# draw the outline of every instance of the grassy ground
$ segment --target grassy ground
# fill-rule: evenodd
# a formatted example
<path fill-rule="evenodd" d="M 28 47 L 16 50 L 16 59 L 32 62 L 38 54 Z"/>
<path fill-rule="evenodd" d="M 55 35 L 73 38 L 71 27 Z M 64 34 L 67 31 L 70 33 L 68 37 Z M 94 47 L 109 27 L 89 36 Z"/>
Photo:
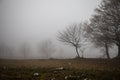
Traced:
<path fill-rule="evenodd" d="M 55 59 L 51 60 L 10 60 L 0 59 L 0 80 L 120 80 L 120 60 L 113 59 L 109 60 L 105 59 L 80 59 L 74 60 L 76 59 L 69 59 L 59 60 Z"/>

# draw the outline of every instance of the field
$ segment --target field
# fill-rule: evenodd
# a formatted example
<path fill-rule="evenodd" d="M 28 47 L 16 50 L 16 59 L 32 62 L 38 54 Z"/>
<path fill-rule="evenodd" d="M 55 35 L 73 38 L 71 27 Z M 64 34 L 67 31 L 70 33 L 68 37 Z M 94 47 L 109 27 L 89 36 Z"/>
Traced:
<path fill-rule="evenodd" d="M 54 59 L 46 60 L 42 59 L 24 60 L 16 60 L 0 59 L 0 80 L 120 80 L 120 60 L 114 59 L 109 59 L 111 60 L 105 59 Z"/>

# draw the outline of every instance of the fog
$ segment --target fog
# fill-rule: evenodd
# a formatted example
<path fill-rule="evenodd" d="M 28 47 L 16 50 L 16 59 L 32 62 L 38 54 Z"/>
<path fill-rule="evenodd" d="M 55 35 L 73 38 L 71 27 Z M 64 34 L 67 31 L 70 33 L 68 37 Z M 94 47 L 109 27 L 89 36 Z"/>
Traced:
<path fill-rule="evenodd" d="M 0 45 L 3 46 L 7 47 L 7 49 L 5 49 L 0 53 L 0 57 L 3 58 L 13 58 L 18 59 L 25 58 L 23 59 L 40 58 L 72 58 L 76 56 L 76 54 L 74 50 L 71 46 L 65 45 L 57 40 L 57 33 L 62 30 L 69 26 L 70 24 L 74 23 L 78 23 L 86 21 L 94 14 L 94 9 L 100 4 L 102 0 L 0 0 Z M 98 57 L 102 54 L 99 49 L 92 47 L 90 47 L 94 45 L 89 44 L 84 54 L 84 57 Z M 43 42 L 48 48 L 52 48 L 47 50 L 49 51 L 49 55 L 45 55 L 41 49 L 42 45 L 44 45 Z M 111 56 L 114 56 L 116 49 L 112 50 L 111 51 Z"/>

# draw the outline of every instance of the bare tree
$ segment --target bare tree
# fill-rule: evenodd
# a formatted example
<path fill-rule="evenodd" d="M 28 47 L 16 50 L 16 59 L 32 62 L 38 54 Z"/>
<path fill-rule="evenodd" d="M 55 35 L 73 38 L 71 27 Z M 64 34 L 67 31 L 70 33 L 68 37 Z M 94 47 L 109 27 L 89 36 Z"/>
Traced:
<path fill-rule="evenodd" d="M 94 43 L 95 46 L 98 47 L 104 47 L 106 51 L 107 58 L 110 58 L 109 53 L 109 48 L 111 48 L 113 44 L 113 40 L 111 39 L 112 35 L 109 31 L 109 27 L 105 27 L 108 26 L 104 21 L 105 19 L 100 15 L 94 15 L 92 19 L 91 18 L 91 23 L 88 25 L 86 29 L 87 33 L 87 38 L 88 36 L 90 40 L 93 44 Z"/>
<path fill-rule="evenodd" d="M 104 0 L 103 4 L 104 3 L 105 4 L 101 5 L 101 8 L 96 10 L 99 12 L 97 13 L 102 14 L 102 16 L 106 19 L 105 22 L 107 24 L 109 25 L 105 27 L 109 27 L 109 33 L 113 34 L 111 36 L 111 38 L 116 45 L 117 45 L 118 49 L 118 53 L 117 57 L 120 58 L 120 0 L 110 0 L 106 1 Z"/>
<path fill-rule="evenodd" d="M 70 26 L 63 31 L 61 32 L 59 32 L 58 36 L 58 40 L 68 45 L 75 47 L 76 52 L 78 57 L 80 58 L 80 57 L 79 53 L 78 48 L 80 48 L 85 40 L 84 41 L 83 33 L 84 35 L 83 27 L 82 23 L 80 24 L 74 24 Z"/>
<path fill-rule="evenodd" d="M 51 55 L 56 51 L 55 46 L 52 42 L 53 41 L 47 40 L 46 40 L 44 41 L 38 46 L 39 48 L 39 53 L 43 53 L 41 55 L 45 57 L 43 58 L 48 58 L 46 59 L 51 58 Z"/>
<path fill-rule="evenodd" d="M 108 50 L 110 46 L 111 47 L 114 42 L 118 47 L 118 56 L 116 57 L 120 58 L 120 1 L 118 0 L 103 0 L 103 1 L 99 7 L 99 8 L 96 9 L 96 16 L 95 14 L 91 20 L 91 23 L 88 30 L 89 34 L 90 32 L 95 36 L 92 36 L 93 41 L 94 39 L 95 44 L 99 45 L 100 46 L 104 45 L 106 49 L 106 53 L 109 58 Z"/>

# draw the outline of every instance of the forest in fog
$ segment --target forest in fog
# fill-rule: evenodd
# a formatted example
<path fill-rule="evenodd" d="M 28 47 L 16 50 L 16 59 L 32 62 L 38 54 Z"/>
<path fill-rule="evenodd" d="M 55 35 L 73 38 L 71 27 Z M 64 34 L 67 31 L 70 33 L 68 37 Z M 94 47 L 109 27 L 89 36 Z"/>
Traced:
<path fill-rule="evenodd" d="M 79 0 L 81 1 L 57 1 L 53 0 L 51 1 L 45 0 L 47 1 L 39 0 L 41 1 L 35 0 L 36 1 L 30 0 L 31 1 L 27 0 L 26 1 L 20 0 L 8 0 L 10 1 L 4 0 L 0 0 L 0 58 L 15 59 L 59 59 L 80 58 L 109 58 L 107 59 L 114 58 L 120 58 L 120 1 L 118 0 L 96 0 L 90 1 L 90 2 L 86 0 L 85 1 Z"/>

